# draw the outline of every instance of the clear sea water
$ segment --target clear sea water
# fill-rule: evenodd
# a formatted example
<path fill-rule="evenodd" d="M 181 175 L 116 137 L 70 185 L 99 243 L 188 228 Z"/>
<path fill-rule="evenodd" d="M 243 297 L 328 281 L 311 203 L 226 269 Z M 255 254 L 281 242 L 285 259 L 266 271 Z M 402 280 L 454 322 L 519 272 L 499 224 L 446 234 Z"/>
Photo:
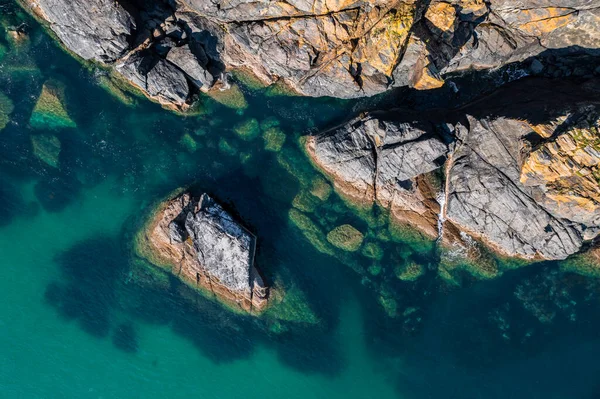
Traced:
<path fill-rule="evenodd" d="M 321 253 L 289 221 L 288 214 L 303 179 L 319 176 L 299 149 L 299 136 L 336 123 L 353 113 L 374 107 L 383 98 L 350 102 L 277 96 L 244 89 L 250 107 L 241 113 L 205 99 L 199 115 L 179 116 L 139 97 L 132 107 L 124 104 L 97 85 L 98 71 L 83 66 L 57 47 L 50 37 L 11 1 L 1 0 L 0 91 L 15 103 L 8 125 L 0 133 L 0 398 L 411 398 L 600 398 L 600 353 L 598 285 L 575 275 L 560 276 L 557 288 L 568 292 L 568 303 L 557 309 L 552 323 L 540 323 L 515 298 L 515 287 L 527 278 L 534 283 L 558 266 L 554 264 L 539 264 L 512 271 L 493 281 L 465 281 L 461 289 L 443 284 L 435 274 L 436 258 L 425 249 L 416 252 L 429 269 L 415 284 L 394 280 L 392 259 L 386 255 L 379 261 L 355 255 L 356 265 Z M 136 282 L 132 269 L 130 238 L 150 205 L 176 188 L 190 184 L 209 192 L 233 210 L 259 236 L 258 265 L 271 275 L 281 274 L 302 291 L 321 322 L 276 335 L 256 320 L 229 313 L 173 281 L 159 287 Z M 43 83 L 52 78 L 65 84 L 66 108 L 78 127 L 53 130 L 30 127 L 29 119 Z M 252 117 L 262 121 L 276 117 L 287 139 L 280 153 L 266 151 L 261 137 L 245 142 L 231 128 Z M 317 216 L 335 225 L 347 221 L 366 231 L 368 225 L 333 195 Z M 62 142 L 57 169 L 35 157 L 31 136 L 53 134 Z M 378 300 L 382 285 L 396 301 L 401 317 L 389 318 Z M 6 27 L 27 21 L 28 39 L 17 45 L 4 35 Z M 409 243 L 393 242 L 382 244 L 386 254 L 410 247 Z M 197 143 L 195 152 L 180 141 L 186 133 Z M 552 302 L 550 291 L 543 291 L 537 300 Z"/>

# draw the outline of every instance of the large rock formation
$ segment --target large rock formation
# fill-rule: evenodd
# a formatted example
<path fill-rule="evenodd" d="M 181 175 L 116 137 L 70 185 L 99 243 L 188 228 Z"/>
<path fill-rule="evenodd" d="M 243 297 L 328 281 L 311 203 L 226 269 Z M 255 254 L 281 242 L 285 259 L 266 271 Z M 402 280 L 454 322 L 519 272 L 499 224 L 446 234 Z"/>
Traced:
<path fill-rule="evenodd" d="M 237 222 L 222 207 L 206 194 L 196 197 L 188 193 L 184 193 L 161 204 L 137 239 L 137 252 L 155 265 L 166 268 L 179 278 L 189 284 L 213 295 L 221 301 L 251 313 L 257 313 L 262 311 L 268 306 L 269 290 L 253 263 L 256 241 L 255 237 Z"/>
<path fill-rule="evenodd" d="M 348 98 L 373 95 L 398 86 L 408 86 L 420 89 L 437 88 L 444 84 L 444 76 L 451 73 L 476 69 L 490 69 L 523 60 L 549 50 L 563 49 L 581 52 L 596 52 L 600 44 L 600 8 L 595 0 L 547 0 L 525 1 L 503 0 L 457 0 L 439 1 L 409 0 L 259 1 L 158 0 L 147 2 L 131 0 L 22 0 L 37 16 L 46 21 L 67 48 L 80 57 L 115 66 L 123 76 L 153 99 L 169 107 L 184 109 L 192 102 L 197 90 L 224 89 L 229 85 L 221 80 L 225 69 L 246 68 L 266 84 L 282 81 L 303 95 Z M 543 70 L 544 66 L 537 63 L 534 69 Z"/>
<path fill-rule="evenodd" d="M 592 105 L 574 110 L 550 123 L 536 124 L 501 116 L 480 118 L 468 116 L 463 121 L 455 124 L 414 122 L 401 118 L 401 112 L 377 113 L 353 120 L 342 126 L 309 138 L 307 142 L 307 150 L 313 161 L 333 179 L 338 191 L 354 200 L 370 203 L 375 201 L 388 208 L 398 221 L 411 224 L 431 236 L 441 236 L 447 245 L 460 245 L 466 234 L 482 240 L 502 254 L 528 259 L 563 259 L 580 250 L 585 242 L 591 240 L 600 233 L 600 158 L 599 113 Z M 427 177 L 435 169 L 445 172 L 437 191 Z"/>

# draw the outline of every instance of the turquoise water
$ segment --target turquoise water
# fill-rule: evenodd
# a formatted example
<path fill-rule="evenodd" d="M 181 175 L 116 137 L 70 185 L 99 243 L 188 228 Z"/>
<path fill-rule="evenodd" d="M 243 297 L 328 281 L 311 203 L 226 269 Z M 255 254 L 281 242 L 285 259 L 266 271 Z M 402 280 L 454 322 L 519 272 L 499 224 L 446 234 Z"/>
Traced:
<path fill-rule="evenodd" d="M 0 135 L 0 398 L 263 398 L 268 396 L 294 398 L 592 398 L 599 394 L 598 282 L 572 275 L 558 275 L 556 288 L 567 293 L 556 306 L 549 288 L 536 294 L 556 316 L 550 324 L 539 323 L 515 298 L 515 289 L 524 280 L 542 286 L 557 264 L 532 265 L 487 282 L 466 278 L 461 289 L 438 280 L 433 242 L 386 241 L 375 236 L 385 228 L 350 210 L 335 194 L 305 214 L 325 231 L 342 223 L 352 223 L 385 250 L 383 258 L 331 256 L 321 253 L 288 218 L 297 194 L 319 176 L 303 155 L 298 140 L 302 134 L 335 124 L 349 115 L 388 101 L 384 98 L 350 102 L 277 96 L 244 88 L 249 107 L 239 112 L 204 98 L 197 115 L 177 116 L 140 97 L 129 107 L 98 86 L 100 71 L 82 66 L 55 46 L 50 38 L 11 2 L 0 1 L 0 15 L 4 27 L 28 21 L 28 38 L 16 43 L 2 32 L 0 58 L 0 90 L 15 104 L 8 123 Z M 303 293 L 319 324 L 286 324 L 287 331 L 277 332 L 260 320 L 231 314 L 172 279 L 160 282 L 143 280 L 132 262 L 130 238 L 152 203 L 179 187 L 191 185 L 208 192 L 226 204 L 259 238 L 257 262 L 271 280 L 279 279 Z M 66 108 L 77 128 L 33 127 L 29 120 L 43 85 L 49 78 L 64 83 Z M 280 152 L 267 151 L 262 136 L 247 141 L 233 132 L 236 125 L 253 118 L 262 123 L 275 117 L 286 139 Z M 403 254 L 428 266 L 424 277 L 411 284 L 394 278 L 394 266 Z M 53 135 L 61 142 L 56 168 L 36 156 L 31 138 Z M 397 308 L 392 318 L 380 298 L 393 299 Z"/>

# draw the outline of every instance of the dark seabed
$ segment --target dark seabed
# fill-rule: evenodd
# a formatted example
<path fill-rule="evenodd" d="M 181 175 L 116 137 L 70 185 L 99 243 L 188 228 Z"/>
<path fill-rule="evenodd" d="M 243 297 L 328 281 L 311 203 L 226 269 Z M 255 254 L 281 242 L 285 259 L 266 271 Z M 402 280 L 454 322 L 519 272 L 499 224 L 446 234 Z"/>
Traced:
<path fill-rule="evenodd" d="M 0 398 L 6 398 L 329 398 L 600 398 L 600 335 L 599 307 L 600 281 L 563 272 L 558 263 L 547 262 L 509 270 L 497 279 L 479 281 L 464 275 L 459 287 L 438 278 L 435 242 L 391 236 L 378 211 L 360 212 L 352 209 L 335 194 L 316 204 L 302 196 L 307 188 L 325 182 L 301 151 L 301 136 L 338 124 L 350 115 L 399 101 L 407 110 L 450 107 L 447 97 L 434 98 L 408 91 L 357 101 L 292 97 L 243 87 L 249 108 L 237 111 L 203 97 L 196 113 L 182 117 L 113 87 L 113 94 L 99 86 L 107 81 L 104 71 L 82 65 L 57 47 L 48 35 L 11 1 L 0 0 L 0 115 L 9 114 L 9 121 L 0 134 Z M 150 206 L 176 188 L 191 185 L 219 199 L 259 237 L 257 262 L 270 280 L 276 280 L 300 295 L 314 323 L 274 325 L 231 313 L 194 292 L 174 278 L 141 270 L 131 251 L 131 239 Z M 368 255 L 323 254 L 322 234 L 343 223 L 353 223 L 375 245 Z M 31 117 L 43 85 L 49 82 L 64 91 L 64 105 L 70 121 L 45 119 L 43 124 Z M 526 94 L 508 86 L 486 101 L 473 103 L 472 112 L 497 114 L 511 111 L 502 107 Z M 426 274 L 415 282 L 400 281 L 394 269 L 407 261 L 423 265 Z M 548 90 L 554 82 L 525 77 L 525 91 Z M 4 29 L 27 22 L 27 38 L 15 41 Z M 565 96 L 578 96 L 578 81 L 560 83 Z M 539 109 L 552 110 L 549 96 L 541 96 Z M 297 225 L 315 233 L 308 240 Z"/>

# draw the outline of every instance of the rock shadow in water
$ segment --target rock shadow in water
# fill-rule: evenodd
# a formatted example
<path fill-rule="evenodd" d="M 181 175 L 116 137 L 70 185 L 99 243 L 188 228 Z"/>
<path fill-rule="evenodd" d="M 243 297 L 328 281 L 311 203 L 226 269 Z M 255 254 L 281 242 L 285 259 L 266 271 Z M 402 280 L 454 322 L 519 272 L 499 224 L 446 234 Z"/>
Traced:
<path fill-rule="evenodd" d="M 104 337 L 108 335 L 111 327 L 111 313 L 115 300 L 115 289 L 117 280 L 126 263 L 116 239 L 109 237 L 100 236 L 80 242 L 55 258 L 64 276 L 63 282 L 53 282 L 48 285 L 45 294 L 45 299 L 48 304 L 56 308 L 59 314 L 67 319 L 76 320 L 84 331 L 96 337 Z"/>
<path fill-rule="evenodd" d="M 44 209 L 48 212 L 59 212 L 66 208 L 71 203 L 77 199 L 82 187 L 80 182 L 70 175 L 50 173 L 49 175 L 42 177 L 40 181 L 35 185 L 34 189 L 35 195 Z"/>
<path fill-rule="evenodd" d="M 138 342 L 137 333 L 135 327 L 132 322 L 126 322 L 121 324 L 116 327 L 113 333 L 112 340 L 113 344 L 116 348 L 121 350 L 127 353 L 136 353 L 138 350 Z"/>
<path fill-rule="evenodd" d="M 0 179 L 0 227 L 8 225 L 17 216 L 25 211 L 25 204 L 19 192 L 17 187 L 2 179 Z"/>

